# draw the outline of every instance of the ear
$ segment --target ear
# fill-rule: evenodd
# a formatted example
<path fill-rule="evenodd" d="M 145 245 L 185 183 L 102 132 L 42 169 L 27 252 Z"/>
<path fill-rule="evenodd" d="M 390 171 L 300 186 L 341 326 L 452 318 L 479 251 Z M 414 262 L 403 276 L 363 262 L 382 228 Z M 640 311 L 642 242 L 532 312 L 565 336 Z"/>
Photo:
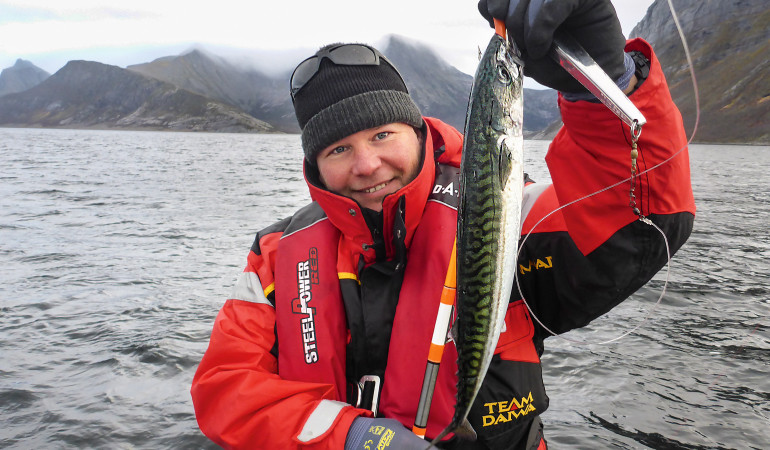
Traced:
<path fill-rule="evenodd" d="M 303 162 L 305 174 L 307 179 L 310 183 L 322 188 L 327 189 L 326 184 L 323 180 L 320 174 L 317 164 L 312 164 L 306 159 L 304 159 Z"/>
<path fill-rule="evenodd" d="M 412 127 L 418 139 L 418 140 L 422 142 L 423 138 L 423 133 L 421 128 L 416 127 Z"/>

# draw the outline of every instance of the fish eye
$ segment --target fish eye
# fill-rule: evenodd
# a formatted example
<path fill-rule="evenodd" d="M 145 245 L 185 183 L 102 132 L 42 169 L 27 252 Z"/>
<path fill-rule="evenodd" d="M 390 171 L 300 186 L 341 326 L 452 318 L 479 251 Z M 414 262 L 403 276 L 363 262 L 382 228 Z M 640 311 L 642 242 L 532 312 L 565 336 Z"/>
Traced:
<path fill-rule="evenodd" d="M 501 65 L 498 65 L 498 79 L 505 84 L 511 83 L 512 79 L 511 75 L 505 67 Z"/>

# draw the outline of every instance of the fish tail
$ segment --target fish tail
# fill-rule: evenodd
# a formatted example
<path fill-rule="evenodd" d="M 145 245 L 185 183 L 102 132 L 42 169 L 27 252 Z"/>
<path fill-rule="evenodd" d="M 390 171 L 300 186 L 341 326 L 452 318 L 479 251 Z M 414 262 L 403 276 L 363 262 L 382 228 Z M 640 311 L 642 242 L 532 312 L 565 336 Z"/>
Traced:
<path fill-rule="evenodd" d="M 452 432 L 460 438 L 464 440 L 475 441 L 477 438 L 477 434 L 470 423 L 467 418 L 463 418 L 462 422 L 458 426 L 452 423 L 448 426 L 437 436 L 431 441 L 431 445 L 435 445 L 439 442 L 446 436 Z"/>

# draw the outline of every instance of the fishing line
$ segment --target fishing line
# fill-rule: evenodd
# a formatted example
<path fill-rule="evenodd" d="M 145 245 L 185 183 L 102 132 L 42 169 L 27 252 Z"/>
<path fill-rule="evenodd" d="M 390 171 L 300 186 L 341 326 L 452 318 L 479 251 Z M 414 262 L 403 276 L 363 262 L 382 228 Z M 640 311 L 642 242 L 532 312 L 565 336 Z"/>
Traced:
<path fill-rule="evenodd" d="M 669 8 L 683 47 L 688 65 L 693 87 L 696 110 L 696 116 L 692 132 L 686 144 L 667 159 L 639 173 L 626 178 L 616 183 L 567 203 L 550 212 L 540 219 L 527 233 L 520 244 L 517 254 L 517 262 L 525 242 L 537 227 L 550 216 L 572 205 L 634 180 L 666 164 L 676 157 L 690 145 L 696 133 L 700 118 L 699 92 L 690 51 L 683 31 L 678 19 L 672 0 L 668 0 Z M 660 295 L 654 305 L 650 307 L 641 321 L 631 329 L 611 339 L 604 341 L 594 342 L 572 339 L 556 333 L 547 327 L 536 315 L 527 301 L 522 291 L 518 276 L 515 277 L 517 289 L 532 317 L 545 330 L 552 335 L 573 343 L 581 345 L 604 345 L 617 341 L 639 329 L 649 318 L 661 302 L 666 293 L 670 275 L 671 252 L 668 240 L 664 232 L 648 218 L 640 215 L 639 220 L 655 228 L 662 236 L 666 250 L 667 257 L 665 281 Z"/>

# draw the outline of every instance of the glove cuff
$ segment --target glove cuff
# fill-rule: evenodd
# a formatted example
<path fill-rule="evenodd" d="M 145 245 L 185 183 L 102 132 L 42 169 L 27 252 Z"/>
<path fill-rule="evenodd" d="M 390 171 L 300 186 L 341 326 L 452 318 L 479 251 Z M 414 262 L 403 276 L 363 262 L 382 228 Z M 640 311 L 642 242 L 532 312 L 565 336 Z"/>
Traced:
<path fill-rule="evenodd" d="M 364 417 L 357 417 L 352 423 L 349 429 L 345 443 L 345 450 L 353 450 L 367 431 L 373 419 Z"/>
<path fill-rule="evenodd" d="M 635 73 L 636 68 L 634 60 L 629 53 L 624 53 L 624 63 L 625 71 L 615 82 L 618 87 L 623 91 L 628 88 L 628 86 Z M 561 92 L 562 95 L 565 100 L 574 102 L 575 101 L 583 100 L 587 101 L 598 102 L 598 100 L 592 93 L 588 92 L 573 93 Z"/>

